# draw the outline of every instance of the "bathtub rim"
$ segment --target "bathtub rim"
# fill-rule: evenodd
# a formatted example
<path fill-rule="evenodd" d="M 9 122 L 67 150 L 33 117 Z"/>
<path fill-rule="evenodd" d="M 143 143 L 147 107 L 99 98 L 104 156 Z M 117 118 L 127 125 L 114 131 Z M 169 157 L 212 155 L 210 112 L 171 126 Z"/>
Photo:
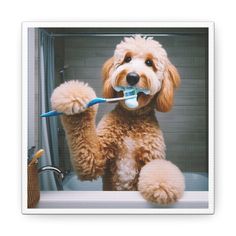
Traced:
<path fill-rule="evenodd" d="M 22 214 L 213 214 L 214 210 L 209 200 L 210 195 L 208 191 L 185 191 L 183 196 L 177 203 L 167 206 L 153 205 L 144 200 L 138 191 L 106 191 L 108 192 L 100 191 L 41 191 L 40 200 L 36 208 L 24 208 Z M 100 206 L 106 204 L 107 208 Z"/>

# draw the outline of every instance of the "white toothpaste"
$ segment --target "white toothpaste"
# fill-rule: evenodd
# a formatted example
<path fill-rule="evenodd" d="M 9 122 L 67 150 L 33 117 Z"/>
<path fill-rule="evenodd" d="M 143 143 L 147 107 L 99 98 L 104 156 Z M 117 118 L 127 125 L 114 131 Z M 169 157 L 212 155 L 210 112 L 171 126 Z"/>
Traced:
<path fill-rule="evenodd" d="M 123 91 L 124 95 L 124 99 L 126 97 L 132 96 L 131 98 L 127 98 L 125 101 L 125 103 L 127 107 L 132 109 L 137 108 L 139 104 L 138 103 L 138 92 L 142 92 L 146 94 L 149 94 L 150 92 L 149 90 L 141 88 L 135 87 L 128 87 L 118 86 L 114 88 L 117 92 L 122 91 Z"/>

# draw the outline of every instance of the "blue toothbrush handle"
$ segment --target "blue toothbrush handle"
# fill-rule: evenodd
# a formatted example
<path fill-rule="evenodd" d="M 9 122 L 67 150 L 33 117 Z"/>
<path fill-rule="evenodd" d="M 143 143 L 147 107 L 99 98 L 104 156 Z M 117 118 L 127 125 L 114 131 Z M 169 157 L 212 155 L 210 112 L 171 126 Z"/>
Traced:
<path fill-rule="evenodd" d="M 86 106 L 87 108 L 99 103 L 105 103 L 106 101 L 106 99 L 104 98 L 98 98 L 100 97 L 92 99 L 89 103 L 88 101 L 88 104 Z"/>
<path fill-rule="evenodd" d="M 87 108 L 99 103 L 105 103 L 106 101 L 106 99 L 104 98 L 95 98 L 93 99 L 89 102 L 88 103 L 86 106 Z M 40 115 L 40 117 L 48 117 L 61 115 L 64 113 L 60 112 L 55 111 L 57 110 L 54 110 L 47 112 Z"/>
<path fill-rule="evenodd" d="M 57 116 L 63 114 L 62 112 L 58 112 L 55 110 L 54 110 L 44 113 L 41 114 L 40 117 L 46 117 Z"/>

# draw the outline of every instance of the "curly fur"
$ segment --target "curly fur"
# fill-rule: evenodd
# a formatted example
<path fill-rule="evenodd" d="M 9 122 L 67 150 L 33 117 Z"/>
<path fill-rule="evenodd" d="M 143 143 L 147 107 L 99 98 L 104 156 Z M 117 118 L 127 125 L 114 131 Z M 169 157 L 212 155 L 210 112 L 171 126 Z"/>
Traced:
<path fill-rule="evenodd" d="M 167 57 L 167 53 L 158 42 L 150 38 L 144 38 L 139 36 L 129 38 L 125 38 L 116 48 L 114 55 L 104 63 L 102 72 L 103 78 L 103 90 L 104 96 L 108 98 L 122 96 L 121 92 L 116 92 L 115 86 L 127 86 L 126 75 L 130 72 L 134 71 L 140 75 L 140 80 L 135 86 L 148 89 L 150 94 L 138 94 L 138 107 L 134 109 L 127 108 L 124 102 L 119 102 L 114 110 L 104 116 L 96 128 L 95 121 L 97 106 L 95 106 L 85 109 L 85 104 L 90 100 L 96 96 L 94 90 L 84 83 L 79 81 L 70 81 L 63 84 L 54 90 L 51 99 L 53 108 L 66 114 L 62 116 L 62 123 L 65 129 L 70 149 L 73 166 L 79 177 L 83 180 L 91 180 L 101 176 L 103 177 L 103 190 L 139 190 L 145 199 L 161 204 L 166 204 L 175 202 L 182 194 L 184 190 L 184 178 L 178 168 L 168 161 L 165 160 L 165 146 L 164 139 L 157 120 L 155 116 L 155 108 L 159 111 L 166 112 L 172 108 L 174 97 L 174 89 L 180 84 L 180 78 L 176 68 L 171 63 Z M 148 59 L 153 61 L 153 66 L 147 66 L 144 61 Z M 127 55 L 132 58 L 130 64 L 123 61 Z"/>

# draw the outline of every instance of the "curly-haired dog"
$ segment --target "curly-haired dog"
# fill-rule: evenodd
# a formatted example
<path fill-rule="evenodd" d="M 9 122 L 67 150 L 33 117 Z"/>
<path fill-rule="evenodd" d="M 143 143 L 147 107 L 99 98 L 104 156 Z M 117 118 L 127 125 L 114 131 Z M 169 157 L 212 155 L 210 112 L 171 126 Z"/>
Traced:
<path fill-rule="evenodd" d="M 130 109 L 123 100 L 118 103 L 114 110 L 104 116 L 96 129 L 95 118 L 98 106 L 95 106 L 85 109 L 86 103 L 96 97 L 94 90 L 85 83 L 78 81 L 69 81 L 55 89 L 51 97 L 52 107 L 58 111 L 63 112 L 62 121 L 66 133 L 70 149 L 72 162 L 75 170 L 82 180 L 91 180 L 103 176 L 103 190 L 139 190 L 143 197 L 149 201 L 164 204 L 172 203 L 181 197 L 184 190 L 184 178 L 180 170 L 173 164 L 165 159 L 165 145 L 162 133 L 155 115 L 155 109 L 162 112 L 166 112 L 170 110 L 173 104 L 174 90 L 180 83 L 179 73 L 169 60 L 166 52 L 159 43 L 151 38 L 137 36 L 126 38 L 117 46 L 113 56 L 103 65 L 103 87 L 104 97 L 109 98 L 123 96 L 123 92 L 118 88 L 141 88 L 148 92 L 144 93 L 140 92 L 137 98 L 138 106 Z"/>

